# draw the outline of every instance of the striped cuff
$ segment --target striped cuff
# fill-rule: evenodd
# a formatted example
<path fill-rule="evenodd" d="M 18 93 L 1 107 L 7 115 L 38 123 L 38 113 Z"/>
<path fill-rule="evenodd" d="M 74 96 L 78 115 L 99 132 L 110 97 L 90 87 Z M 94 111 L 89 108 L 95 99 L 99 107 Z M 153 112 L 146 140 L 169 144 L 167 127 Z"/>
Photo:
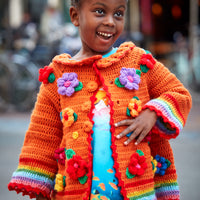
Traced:
<path fill-rule="evenodd" d="M 161 98 L 157 98 L 150 101 L 142 108 L 144 109 L 148 108 L 151 110 L 155 111 L 158 117 L 158 119 L 155 126 L 154 126 L 152 131 L 159 134 L 163 137 L 169 139 L 177 137 L 180 131 L 182 130 L 185 123 L 184 119 L 182 115 L 177 107 L 175 103 L 171 102 Z"/>
<path fill-rule="evenodd" d="M 8 189 L 10 190 L 14 190 L 18 193 L 22 192 L 22 195 L 29 195 L 31 199 L 32 198 L 35 198 L 37 193 L 38 194 L 40 193 L 45 197 L 50 198 L 50 194 L 52 189 L 53 191 L 54 183 L 54 175 L 51 175 L 47 173 L 42 173 L 38 171 L 29 170 L 27 166 L 26 169 L 22 168 L 19 168 L 13 173 L 12 178 L 9 184 L 8 185 Z"/>

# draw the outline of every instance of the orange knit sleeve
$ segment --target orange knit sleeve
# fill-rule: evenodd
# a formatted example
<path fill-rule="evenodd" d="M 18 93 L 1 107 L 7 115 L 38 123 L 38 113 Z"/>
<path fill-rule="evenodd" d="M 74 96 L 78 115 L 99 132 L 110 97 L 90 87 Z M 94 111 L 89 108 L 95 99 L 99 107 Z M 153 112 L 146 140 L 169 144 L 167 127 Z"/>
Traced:
<path fill-rule="evenodd" d="M 158 117 L 157 123 L 153 129 L 154 132 L 159 134 L 160 136 L 168 139 L 176 137 L 185 125 L 187 117 L 191 108 L 192 102 L 191 97 L 187 89 L 183 85 L 176 77 L 175 75 L 170 72 L 167 68 L 160 63 L 161 62 L 156 61 L 154 68 L 150 70 L 146 73 L 148 89 L 151 99 L 143 108 L 144 109 L 148 108 L 155 111 L 157 113 Z"/>
<path fill-rule="evenodd" d="M 50 198 L 50 193 L 53 188 L 55 175 L 57 171 L 57 163 L 54 157 L 54 151 L 59 147 L 62 137 L 62 125 L 59 114 L 60 107 L 59 106 L 59 96 L 57 93 L 57 88 L 56 83 L 50 83 L 48 84 L 42 84 L 37 100 L 35 107 L 31 116 L 31 121 L 27 132 L 25 137 L 24 144 L 22 148 L 19 160 L 19 164 L 17 170 L 13 173 L 12 178 L 8 186 L 9 190 L 16 190 L 17 193 L 22 192 L 22 195 L 28 195 L 33 198 L 40 193 L 45 197 Z"/>

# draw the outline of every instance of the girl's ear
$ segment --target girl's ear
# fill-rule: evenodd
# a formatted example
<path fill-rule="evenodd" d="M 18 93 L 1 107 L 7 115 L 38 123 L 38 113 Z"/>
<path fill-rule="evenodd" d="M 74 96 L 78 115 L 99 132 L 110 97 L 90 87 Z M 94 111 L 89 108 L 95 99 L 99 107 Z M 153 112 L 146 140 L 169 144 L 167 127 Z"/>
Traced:
<path fill-rule="evenodd" d="M 77 26 L 75 27 L 79 26 L 79 16 L 78 9 L 76 7 L 72 6 L 71 8 L 70 6 L 70 14 L 71 22 L 75 25 L 73 26 Z"/>

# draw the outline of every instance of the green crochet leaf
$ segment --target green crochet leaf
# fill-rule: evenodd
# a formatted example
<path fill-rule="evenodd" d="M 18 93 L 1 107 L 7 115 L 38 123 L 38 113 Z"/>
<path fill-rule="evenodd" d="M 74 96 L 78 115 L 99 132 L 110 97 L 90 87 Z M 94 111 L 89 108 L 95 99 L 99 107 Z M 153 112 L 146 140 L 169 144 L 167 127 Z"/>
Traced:
<path fill-rule="evenodd" d="M 55 80 L 55 75 L 52 73 L 51 73 L 48 78 L 48 82 L 51 83 L 53 83 Z"/>
<path fill-rule="evenodd" d="M 85 184 L 87 181 L 88 178 L 85 174 L 85 176 L 78 178 L 78 179 L 81 184 Z"/>
<path fill-rule="evenodd" d="M 170 167 L 171 163 L 168 159 L 166 159 L 167 167 Z"/>
<path fill-rule="evenodd" d="M 127 167 L 126 171 L 126 175 L 128 179 L 131 179 L 135 177 L 135 175 L 132 175 L 129 171 Z"/>
<path fill-rule="evenodd" d="M 140 68 L 143 73 L 147 73 L 149 70 L 149 68 L 145 65 L 140 65 Z"/>
<path fill-rule="evenodd" d="M 66 176 L 63 176 L 63 184 L 64 188 L 66 185 L 66 181 L 64 180 L 66 180 Z"/>
<path fill-rule="evenodd" d="M 151 161 L 152 166 L 152 170 L 156 169 L 155 168 L 155 166 L 153 162 Z"/>
<path fill-rule="evenodd" d="M 115 82 L 115 83 L 118 87 L 123 88 L 125 86 L 121 84 L 118 77 L 117 79 L 116 77 Z"/>
<path fill-rule="evenodd" d="M 82 90 L 83 86 L 82 81 L 81 83 L 80 81 L 78 86 L 74 88 L 76 92 Z"/>
<path fill-rule="evenodd" d="M 139 149 L 136 151 L 140 156 L 144 156 L 144 153 L 140 150 Z"/>
<path fill-rule="evenodd" d="M 74 115 L 74 122 L 77 121 L 78 117 L 78 116 L 74 111 L 73 117 Z"/>
<path fill-rule="evenodd" d="M 73 149 L 65 149 L 65 154 L 68 161 L 70 159 L 74 156 L 72 155 L 76 155 L 76 154 Z"/>
<path fill-rule="evenodd" d="M 135 99 L 139 100 L 140 99 L 136 96 L 134 96 L 133 99 Z"/>
<path fill-rule="evenodd" d="M 141 78 L 141 71 L 137 69 L 136 70 L 136 74 L 140 76 Z"/>
<path fill-rule="evenodd" d="M 126 111 L 127 116 L 131 116 L 129 108 L 127 108 L 127 113 Z"/>

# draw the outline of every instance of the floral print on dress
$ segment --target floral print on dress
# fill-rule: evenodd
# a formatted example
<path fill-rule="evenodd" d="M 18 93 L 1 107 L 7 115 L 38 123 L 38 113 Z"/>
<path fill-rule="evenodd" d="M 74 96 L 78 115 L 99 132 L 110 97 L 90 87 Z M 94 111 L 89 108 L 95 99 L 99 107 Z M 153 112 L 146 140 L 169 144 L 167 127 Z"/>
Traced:
<path fill-rule="evenodd" d="M 124 87 L 129 90 L 133 90 L 133 89 L 137 90 L 139 89 L 139 85 L 140 81 L 141 71 L 139 70 L 137 70 L 133 68 L 125 68 L 123 67 L 120 72 L 120 76 L 119 77 L 115 79 L 115 84 L 119 87 Z"/>
<path fill-rule="evenodd" d="M 73 73 L 64 73 L 61 78 L 60 77 L 57 81 L 58 89 L 58 93 L 61 95 L 65 95 L 69 97 L 73 95 L 72 94 L 76 91 L 80 91 L 83 87 L 82 83 L 78 80 L 78 76 L 77 74 L 72 72 Z"/>

